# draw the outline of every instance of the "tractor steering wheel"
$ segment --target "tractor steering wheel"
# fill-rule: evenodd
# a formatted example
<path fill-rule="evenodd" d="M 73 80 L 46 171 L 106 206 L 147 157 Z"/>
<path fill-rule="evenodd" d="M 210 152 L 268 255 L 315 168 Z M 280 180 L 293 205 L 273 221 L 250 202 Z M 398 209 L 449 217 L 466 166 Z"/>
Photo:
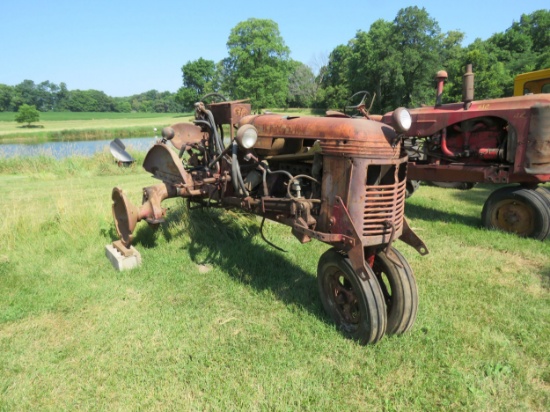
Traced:
<path fill-rule="evenodd" d="M 227 98 L 219 93 L 213 92 L 214 93 L 209 93 L 203 96 L 200 100 L 202 103 L 205 99 L 212 98 L 217 98 L 221 101 L 227 101 Z"/>
<path fill-rule="evenodd" d="M 346 114 L 346 109 L 354 109 L 358 111 L 366 117 L 369 117 L 369 112 L 371 108 L 374 101 L 374 97 L 371 101 L 371 103 L 368 109 L 366 107 L 366 101 L 371 98 L 370 92 L 366 91 L 359 91 L 352 95 L 348 100 L 348 101 L 352 103 L 357 96 L 361 96 L 360 102 L 356 105 L 350 105 L 344 107 L 344 114 Z"/>

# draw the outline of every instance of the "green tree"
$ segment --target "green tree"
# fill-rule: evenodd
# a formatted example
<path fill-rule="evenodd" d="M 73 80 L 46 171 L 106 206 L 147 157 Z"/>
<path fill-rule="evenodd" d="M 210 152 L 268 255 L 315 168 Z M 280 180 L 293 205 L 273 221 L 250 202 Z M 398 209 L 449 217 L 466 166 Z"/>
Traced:
<path fill-rule="evenodd" d="M 55 111 L 64 111 L 68 110 L 67 106 L 70 95 L 70 93 L 67 87 L 66 83 L 62 82 L 59 84 L 59 88 L 58 90 L 55 94 Z"/>
<path fill-rule="evenodd" d="M 338 45 L 330 54 L 327 66 L 321 69 L 322 81 L 322 90 L 318 92 L 318 100 L 322 102 L 322 106 L 326 108 L 337 109 L 341 109 L 347 102 L 352 93 L 349 84 L 348 68 L 351 49 L 349 45 Z"/>
<path fill-rule="evenodd" d="M 179 89 L 176 95 L 177 101 L 183 105 L 187 109 L 192 109 L 195 103 L 204 95 L 211 92 L 216 91 L 213 85 L 213 80 L 215 76 L 216 66 L 214 61 L 206 60 L 201 57 L 197 60 L 188 62 L 182 67 L 183 81 L 183 87 Z"/>
<path fill-rule="evenodd" d="M 118 97 L 120 98 L 114 98 L 114 109 L 116 112 L 127 113 L 131 112 L 132 111 L 132 107 L 128 99 Z"/>
<path fill-rule="evenodd" d="M 233 99 L 250 98 L 253 108 L 280 107 L 284 105 L 288 94 L 289 56 L 290 51 L 280 34 L 277 23 L 271 20 L 251 18 L 236 25 L 231 31 L 227 44 L 229 56 L 224 62 L 224 89 L 228 91 Z"/>
<path fill-rule="evenodd" d="M 434 80 L 435 74 L 447 65 L 462 66 L 457 57 L 463 57 L 460 53 L 463 34 L 457 30 L 442 34 L 437 22 L 429 16 L 425 9 L 416 7 L 408 7 L 399 11 L 393 22 L 378 20 L 373 23 L 368 32 L 360 31 L 345 45 L 337 46 L 330 55 L 329 63 L 323 74 L 322 93 L 326 107 L 342 107 L 353 93 L 364 90 L 377 95 L 373 107 L 373 113 L 386 112 L 400 106 L 414 107 L 435 101 Z"/>
<path fill-rule="evenodd" d="M 465 50 L 461 45 L 464 38 L 464 33 L 457 31 L 449 31 L 444 37 L 442 41 L 442 69 L 446 70 L 448 74 L 448 79 L 445 86 L 442 101 L 445 103 L 462 101 L 462 76 L 464 72 L 464 67 L 467 63 L 465 57 Z"/>
<path fill-rule="evenodd" d="M 37 100 L 36 86 L 34 81 L 26 79 L 22 82 L 14 87 L 14 92 L 12 101 L 13 103 L 14 109 L 18 110 L 19 107 L 24 104 L 36 106 Z"/>
<path fill-rule="evenodd" d="M 315 96 L 317 86 L 315 80 L 315 75 L 310 67 L 298 61 L 290 61 L 291 71 L 289 77 L 289 93 L 287 103 L 289 107 L 311 107 Z"/>
<path fill-rule="evenodd" d="M 373 112 L 383 112 L 393 109 L 392 99 L 396 85 L 396 79 L 401 79 L 401 70 L 400 63 L 396 59 L 397 54 L 393 48 L 391 36 L 393 29 L 393 23 L 382 20 L 377 20 L 371 26 L 368 32 L 358 31 L 354 39 L 349 42 L 351 50 L 348 67 L 350 90 L 354 92 L 365 90 L 376 96 L 373 108 Z"/>
<path fill-rule="evenodd" d="M 67 104 L 68 111 L 77 112 L 108 112 L 113 111 L 114 107 L 113 99 L 105 94 L 104 92 L 96 90 L 74 90 L 69 92 L 69 98 Z"/>
<path fill-rule="evenodd" d="M 0 112 L 10 111 L 12 108 L 12 99 L 14 91 L 12 86 L 9 86 L 4 84 L 0 84 Z"/>
<path fill-rule="evenodd" d="M 430 17 L 426 10 L 414 6 L 399 10 L 392 28 L 391 43 L 394 47 L 393 61 L 400 66 L 400 72 L 395 80 L 395 88 L 392 102 L 394 107 L 401 106 L 414 107 L 434 100 L 433 85 L 434 74 L 441 68 L 442 37 L 438 23 Z"/>
<path fill-rule="evenodd" d="M 505 62 L 500 59 L 500 49 L 490 41 L 483 41 L 477 39 L 466 48 L 463 63 L 463 67 L 467 64 L 471 63 L 475 74 L 475 99 L 486 99 L 503 97 L 512 95 L 513 85 L 513 78 L 506 66 Z"/>
<path fill-rule="evenodd" d="M 150 100 L 143 100 L 141 103 L 139 110 L 141 112 L 154 112 L 153 107 L 153 102 Z"/>
<path fill-rule="evenodd" d="M 511 27 L 507 32 L 512 31 L 527 35 L 531 41 L 532 45 L 532 50 L 536 53 L 542 53 L 550 49 L 550 10 L 538 10 L 528 15 L 523 14 L 518 22 L 513 23 Z"/>
<path fill-rule="evenodd" d="M 40 114 L 36 107 L 32 105 L 23 104 L 19 108 L 17 113 L 15 117 L 16 122 L 21 123 L 27 123 L 26 127 L 30 127 L 32 122 L 38 122 Z"/>
<path fill-rule="evenodd" d="M 484 47 L 492 52 L 495 58 L 504 68 L 500 66 L 486 68 L 490 75 L 494 70 L 502 83 L 498 85 L 498 89 L 503 90 L 504 95 L 511 95 L 513 90 L 513 78 L 518 74 L 550 67 L 550 10 L 538 10 L 528 15 L 524 13 L 518 22 L 514 22 L 505 32 L 495 34 L 484 43 Z M 490 80 L 494 83 L 494 79 L 489 75 Z M 479 68 L 475 71 L 479 72 Z M 505 75 L 502 75 L 503 70 Z"/>

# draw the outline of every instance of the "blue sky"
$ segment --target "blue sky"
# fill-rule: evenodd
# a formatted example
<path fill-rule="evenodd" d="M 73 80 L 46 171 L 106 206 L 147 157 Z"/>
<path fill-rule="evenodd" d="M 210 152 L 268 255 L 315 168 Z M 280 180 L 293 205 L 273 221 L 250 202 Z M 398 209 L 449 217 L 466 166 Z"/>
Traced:
<path fill-rule="evenodd" d="M 420 2 L 395 0 L 344 2 L 318 0 L 314 1 L 246 1 L 104 0 L 87 1 L 69 0 L 2 0 L 0 8 L 0 83 L 14 85 L 28 79 L 37 83 L 47 80 L 55 83 L 66 82 L 68 89 L 94 89 L 101 90 L 112 96 L 126 96 L 152 90 L 175 92 L 182 85 L 181 68 L 186 62 L 200 58 L 218 61 L 227 56 L 226 43 L 231 29 L 240 22 L 252 17 L 271 19 L 278 23 L 281 34 L 291 51 L 291 58 L 313 66 L 338 45 L 347 43 L 358 30 L 368 31 L 371 24 L 379 18 L 392 22 L 400 8 L 416 5 L 424 8 L 439 24 L 442 31 L 459 30 L 466 34 L 464 46 L 479 38 L 486 39 L 495 33 L 504 31 L 523 14 L 528 14 L 536 10 L 550 8 L 549 0 L 498 1 L 492 0 L 426 1 Z"/>

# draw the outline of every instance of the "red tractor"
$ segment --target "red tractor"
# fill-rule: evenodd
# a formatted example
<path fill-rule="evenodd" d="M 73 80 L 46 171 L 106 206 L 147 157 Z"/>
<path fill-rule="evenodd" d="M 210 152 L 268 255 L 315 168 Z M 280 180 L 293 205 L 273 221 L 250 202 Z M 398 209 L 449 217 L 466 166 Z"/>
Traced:
<path fill-rule="evenodd" d="M 424 107 L 408 110 L 412 117 L 412 126 L 404 133 L 406 137 L 404 144 L 409 156 L 408 179 L 419 181 L 458 182 L 468 184 L 482 183 L 501 184 L 515 184 L 500 188 L 492 192 L 484 204 L 481 216 L 485 227 L 511 232 L 523 236 L 543 240 L 550 235 L 550 190 L 539 185 L 550 181 L 550 94 L 540 94 L 474 101 L 474 76 L 469 64 L 463 77 L 463 102 L 442 105 L 441 97 L 447 74 L 444 70 L 437 73 L 437 92 L 435 107 Z M 363 100 L 357 107 L 367 118 L 391 124 L 401 111 L 394 111 L 381 116 L 369 115 Z"/>

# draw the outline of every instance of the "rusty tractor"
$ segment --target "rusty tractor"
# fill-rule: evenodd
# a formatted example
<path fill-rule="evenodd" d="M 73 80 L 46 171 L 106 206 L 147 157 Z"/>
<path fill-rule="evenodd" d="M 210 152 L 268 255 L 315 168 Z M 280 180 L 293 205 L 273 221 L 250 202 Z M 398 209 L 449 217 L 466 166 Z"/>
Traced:
<path fill-rule="evenodd" d="M 408 176 L 411 181 L 435 181 L 462 184 L 454 187 L 469 188 L 475 183 L 504 184 L 515 184 L 495 189 L 487 199 L 482 209 L 481 217 L 484 227 L 515 233 L 521 236 L 543 240 L 550 235 L 550 191 L 539 184 L 550 182 L 550 94 L 540 94 L 474 101 L 474 75 L 469 64 L 463 77 L 463 102 L 442 105 L 442 94 L 447 75 L 445 71 L 438 72 L 436 77 L 437 89 L 435 107 L 424 107 L 408 110 L 412 117 L 412 127 L 405 132 L 404 146 L 409 156 Z M 394 120 L 395 111 L 382 116 L 369 114 L 364 97 L 357 107 L 364 117 L 391 125 Z"/>
<path fill-rule="evenodd" d="M 401 239 L 422 254 L 428 253 L 426 246 L 412 231 L 404 218 L 407 171 L 407 155 L 402 146 L 400 135 L 412 125 L 405 112 L 390 125 L 359 119 L 320 117 L 296 117 L 273 114 L 251 115 L 250 105 L 244 101 L 222 101 L 209 104 L 197 103 L 194 123 L 176 123 L 162 131 L 163 138 L 148 151 L 143 163 L 144 169 L 163 182 L 143 189 L 143 201 L 140 207 L 132 205 L 123 191 L 116 187 L 112 190 L 113 210 L 116 230 L 125 248 L 132 243 L 137 222 L 144 220 L 151 225 L 157 225 L 165 219 L 166 211 L 160 204 L 164 199 L 177 197 L 186 198 L 192 206 L 236 208 L 291 227 L 294 236 L 302 243 L 315 239 L 333 246 L 320 257 L 317 270 L 319 292 L 322 305 L 344 335 L 363 344 L 375 343 L 386 334 L 402 334 L 413 326 L 417 314 L 418 294 L 413 271 L 402 254 L 394 248 L 394 240 Z M 223 125 L 229 125 L 230 132 L 223 134 Z"/>

